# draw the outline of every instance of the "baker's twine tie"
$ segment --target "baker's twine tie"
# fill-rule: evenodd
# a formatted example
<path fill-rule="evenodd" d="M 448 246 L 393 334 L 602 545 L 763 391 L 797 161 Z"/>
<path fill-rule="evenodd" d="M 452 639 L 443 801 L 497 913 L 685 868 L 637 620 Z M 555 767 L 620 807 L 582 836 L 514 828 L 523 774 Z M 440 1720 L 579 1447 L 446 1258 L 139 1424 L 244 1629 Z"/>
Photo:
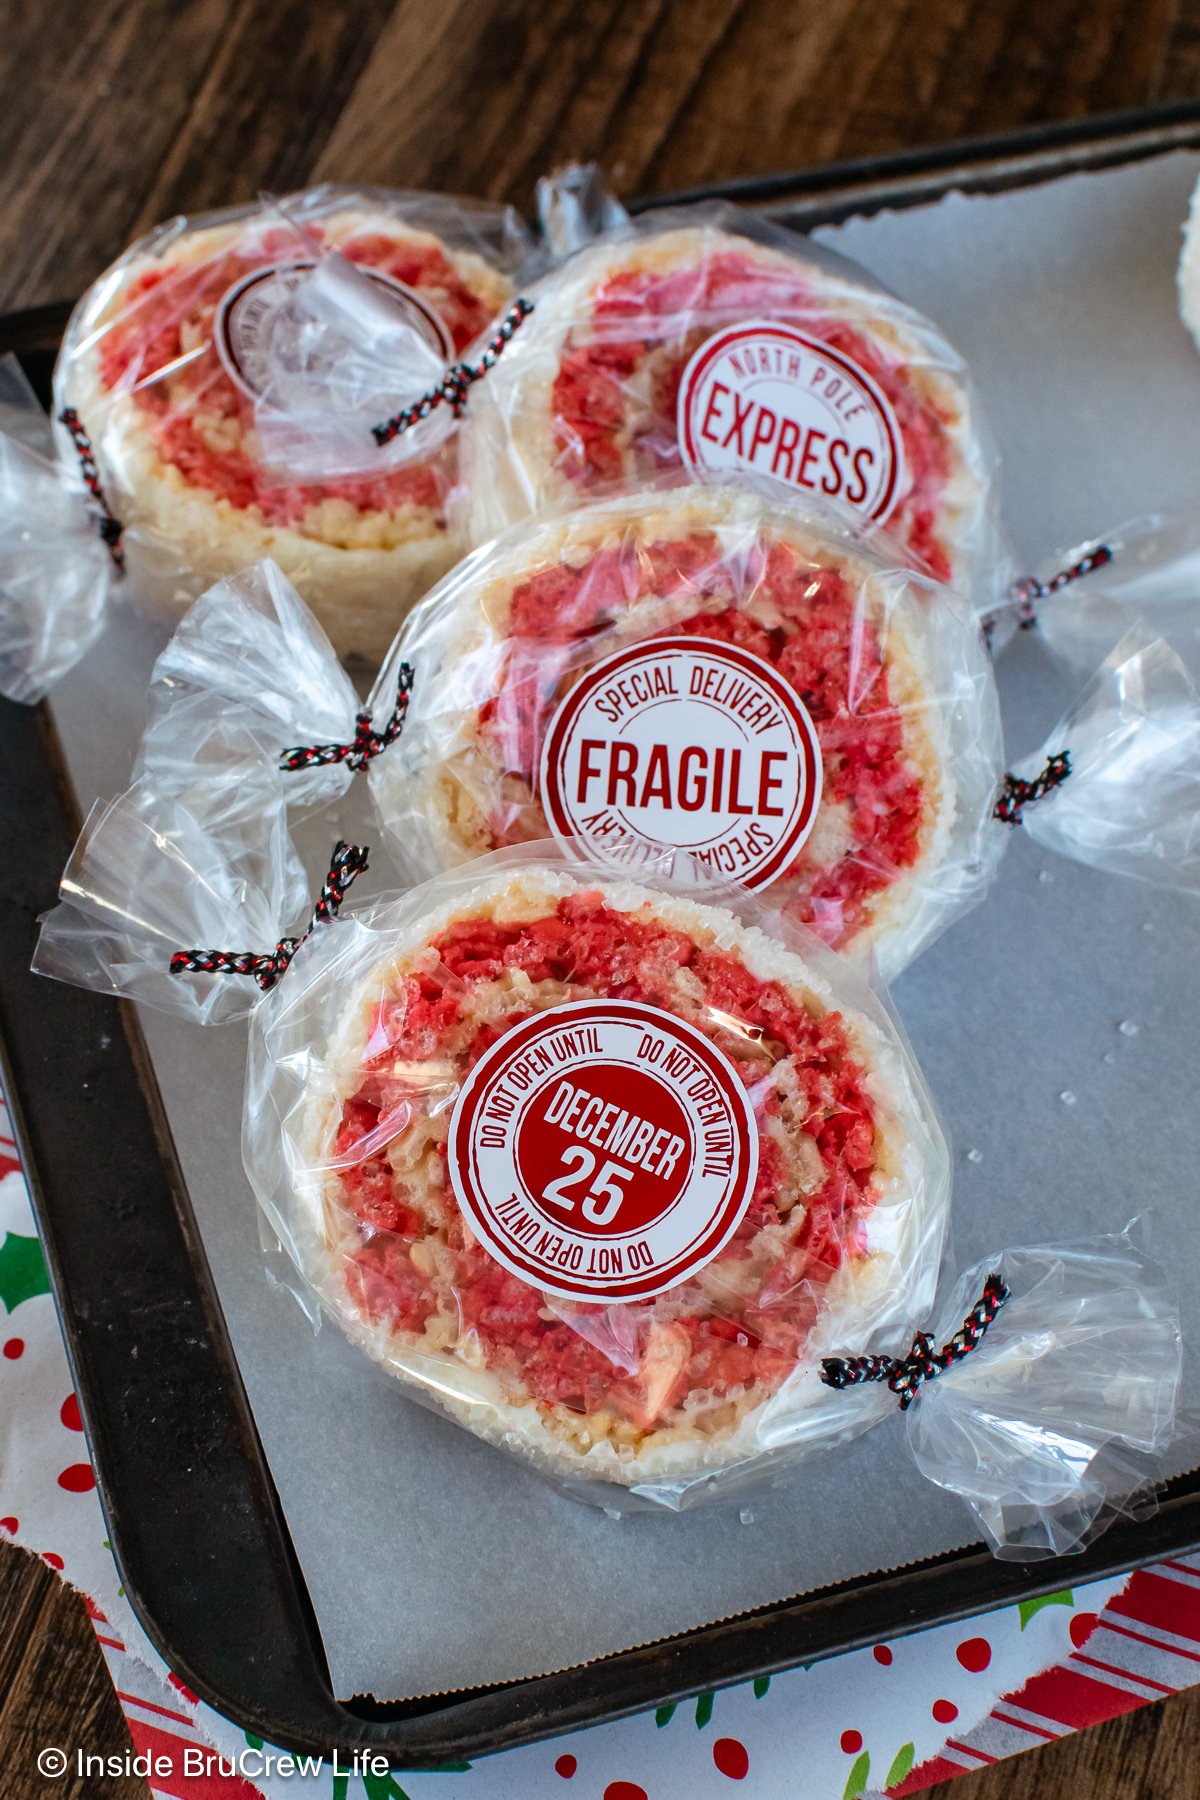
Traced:
<path fill-rule="evenodd" d="M 1041 772 L 1030 781 L 1010 773 L 1004 774 L 1002 791 L 993 808 L 993 817 L 1000 822 L 1015 826 L 1021 825 L 1024 806 L 1036 803 L 1063 784 L 1071 774 L 1069 749 L 1049 755 Z"/>
<path fill-rule="evenodd" d="M 104 494 L 90 438 L 83 427 L 76 408 L 66 406 L 57 416 L 70 434 L 79 460 L 82 477 L 94 503 L 96 528 L 118 573 L 124 574 L 126 565 L 122 543 L 124 527 L 111 510 Z"/>
<path fill-rule="evenodd" d="M 441 406 L 448 405 L 455 418 L 459 418 L 466 404 L 469 389 L 490 371 L 522 322 L 535 309 L 532 302 L 522 297 L 517 299 L 499 324 L 476 363 L 459 362 L 448 368 L 440 383 L 412 404 L 402 409 L 385 421 L 372 427 L 372 434 L 378 446 L 383 447 Z"/>
<path fill-rule="evenodd" d="M 901 1359 L 884 1356 L 822 1359 L 820 1379 L 827 1385 L 839 1390 L 866 1382 L 884 1382 L 897 1397 L 901 1411 L 908 1410 L 925 1382 L 934 1379 L 979 1346 L 994 1318 L 1009 1298 L 1009 1287 L 997 1273 L 987 1277 L 980 1297 L 957 1332 L 937 1351 L 929 1334 L 918 1331 L 908 1356 Z"/>
<path fill-rule="evenodd" d="M 362 710 L 357 715 L 353 742 L 294 747 L 281 752 L 279 767 L 284 771 L 295 771 L 339 763 L 343 763 L 356 772 L 365 768 L 367 764 L 400 737 L 407 716 L 414 679 L 413 669 L 408 662 L 399 665 L 396 703 L 382 730 L 373 730 L 370 711 Z"/>
<path fill-rule="evenodd" d="M 169 967 L 172 974 L 194 973 L 227 974 L 252 977 L 264 992 L 272 989 L 286 971 L 300 946 L 311 937 L 318 925 L 336 919 L 348 887 L 368 866 L 368 849 L 339 840 L 334 849 L 328 874 L 314 906 L 311 920 L 303 936 L 282 938 L 269 954 L 196 949 L 178 951 L 171 956 Z"/>
<path fill-rule="evenodd" d="M 1037 625 L 1037 604 L 1053 596 L 1067 586 L 1114 561 L 1115 553 L 1111 545 L 1100 543 L 1090 548 L 1073 564 L 1057 573 L 1046 582 L 1030 577 L 1021 578 L 1012 585 L 1011 596 L 1017 610 L 1020 629 L 1027 630 Z"/>

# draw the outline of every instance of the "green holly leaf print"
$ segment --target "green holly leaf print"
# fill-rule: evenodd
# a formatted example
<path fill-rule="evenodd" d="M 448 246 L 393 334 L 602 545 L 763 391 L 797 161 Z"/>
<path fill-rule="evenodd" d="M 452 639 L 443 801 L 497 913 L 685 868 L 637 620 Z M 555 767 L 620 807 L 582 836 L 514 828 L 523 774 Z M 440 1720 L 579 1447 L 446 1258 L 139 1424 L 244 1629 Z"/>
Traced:
<path fill-rule="evenodd" d="M 764 1676 L 755 1679 L 753 1683 L 753 1691 L 755 1699 L 760 1699 L 764 1697 L 769 1690 L 771 1682 L 771 1676 Z"/>
<path fill-rule="evenodd" d="M 658 1728 L 665 1727 L 671 1720 L 677 1709 L 675 1704 L 667 1704 L 658 1708 L 655 1713 L 655 1723 Z"/>
<path fill-rule="evenodd" d="M 410 1800 L 406 1794 L 395 1781 L 391 1774 L 379 1776 L 362 1773 L 362 1779 L 368 1800 Z"/>
<path fill-rule="evenodd" d="M 843 1800 L 856 1800 L 865 1790 L 869 1776 L 870 1766 L 869 1752 L 864 1751 L 856 1760 L 850 1772 L 843 1795 Z"/>
<path fill-rule="evenodd" d="M 903 1781 L 912 1770 L 915 1758 L 915 1745 L 910 1742 L 903 1745 L 897 1753 L 885 1777 L 883 1785 L 885 1790 L 889 1790 Z"/>
<path fill-rule="evenodd" d="M 698 1728 L 702 1728 L 710 1722 L 713 1713 L 714 1697 L 711 1692 L 705 1692 L 698 1696 L 696 1703 L 695 1721 Z"/>
<path fill-rule="evenodd" d="M 1068 1589 L 1056 1592 L 1018 1603 L 1020 1629 L 1023 1631 L 1030 1620 L 1041 1610 L 1049 1606 L 1062 1605 L 1074 1607 L 1073 1591 Z"/>
<path fill-rule="evenodd" d="M 8 1232 L 0 1246 L 0 1299 L 10 1313 L 26 1299 L 50 1292 L 49 1278 L 40 1244 L 36 1237 L 27 1237 Z"/>

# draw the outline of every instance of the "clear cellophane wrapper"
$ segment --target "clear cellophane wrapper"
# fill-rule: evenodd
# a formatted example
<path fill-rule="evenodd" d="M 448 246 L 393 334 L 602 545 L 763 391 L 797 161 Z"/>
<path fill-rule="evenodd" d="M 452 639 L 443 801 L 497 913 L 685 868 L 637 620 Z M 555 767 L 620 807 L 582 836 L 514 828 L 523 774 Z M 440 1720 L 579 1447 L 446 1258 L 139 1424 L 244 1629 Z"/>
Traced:
<path fill-rule="evenodd" d="M 938 1343 L 958 1329 L 989 1276 L 1000 1275 L 1011 1295 L 976 1348 L 938 1378 L 925 1384 L 907 1413 L 908 1441 L 922 1474 L 965 1499 L 993 1552 L 1001 1557 L 1024 1560 L 1081 1550 L 1117 1517 L 1151 1511 L 1161 1456 L 1174 1438 L 1182 1358 L 1178 1305 L 1161 1270 L 1129 1234 L 1005 1251 L 965 1272 L 947 1297 L 933 1332 Z"/>
<path fill-rule="evenodd" d="M 856 265 L 773 223 L 722 202 L 649 211 L 604 231 L 527 289 L 535 309 L 470 402 L 464 436 L 471 538 L 478 542 L 519 518 L 579 499 L 600 485 L 643 479 L 670 468 L 744 471 L 781 480 L 805 495 L 846 504 L 864 521 L 883 525 L 915 564 L 960 588 L 982 612 L 1000 600 L 1013 573 L 994 519 L 995 462 L 964 363 L 938 330 Z M 569 244 L 587 237 L 586 217 L 566 192 Z"/>
<path fill-rule="evenodd" d="M 1016 764 L 1016 775 L 1033 778 L 1050 752 L 1069 750 L 1071 777 L 1025 812 L 1024 827 L 1041 845 L 1077 861 L 1191 894 L 1200 893 L 1200 695 L 1180 656 L 1167 642 L 1136 623 L 1129 628 L 1038 752 Z"/>
<path fill-rule="evenodd" d="M 386 450 L 367 442 L 371 408 L 409 400 L 474 343 L 509 302 L 530 239 L 512 209 L 433 195 L 327 185 L 276 201 L 170 221 L 140 240 L 84 295 L 68 327 L 55 376 L 55 408 L 74 407 L 91 441 L 108 504 L 129 533 L 130 592 L 173 615 L 212 581 L 269 555 L 286 571 L 318 613 L 340 653 L 379 659 L 411 601 L 451 564 L 460 546 L 447 513 L 459 477 L 457 435 L 438 418 Z"/>
<path fill-rule="evenodd" d="M 1080 678 L 1091 675 L 1134 625 L 1165 639 L 1182 658 L 1194 678 L 1200 675 L 1200 513 L 1194 512 L 1150 514 L 1125 522 L 1099 538 L 1054 553 L 1040 564 L 1023 584 L 1018 582 L 1007 614 L 1020 613 L 1055 660 Z"/>
<path fill-rule="evenodd" d="M 662 870 L 628 878 L 579 868 L 551 845 L 505 850 L 317 932 L 253 1017 L 244 1129 L 246 1169 L 304 1293 L 408 1389 L 580 1496 L 620 1510 L 639 1503 L 674 1509 L 763 1480 L 800 1455 L 861 1431 L 890 1404 L 878 1391 L 836 1396 L 819 1381 L 819 1354 L 848 1339 L 901 1353 L 935 1290 L 949 1191 L 948 1155 L 920 1076 L 894 1022 L 849 965 L 737 894 L 700 899 Z M 730 1236 L 660 1291 L 622 1298 L 653 1257 L 655 1282 L 669 1265 L 670 1218 L 707 1217 L 716 1118 L 725 1103 L 745 1112 L 748 1134 L 723 1175 L 751 1195 Z M 510 1139 L 524 1202 L 550 1236 L 529 1248 L 535 1275 L 512 1272 L 524 1232 L 470 1212 L 489 1181 L 492 1203 L 509 1197 L 475 1158 L 494 1156 L 495 1083 L 544 1067 L 532 1079 Z M 709 1124 L 694 1136 L 682 1121 L 694 1100 L 676 1062 L 682 1042 L 712 1063 Z M 663 1127 L 647 1156 L 645 1118 Z M 683 1190 L 659 1216 L 666 1182 Z M 669 1052 L 654 1074 L 659 1033 Z M 552 1244 L 560 1221 L 572 1247 Z"/>
<path fill-rule="evenodd" d="M 127 997 L 200 1024 L 219 1024 L 248 1014 L 260 992 L 253 982 L 216 974 L 173 975 L 169 964 L 177 952 L 195 949 L 269 954 L 298 922 L 306 904 L 308 882 L 290 836 L 276 780 L 249 762 L 226 792 L 219 812 L 209 791 L 203 819 L 151 778 L 141 777 L 120 797 L 93 806 L 63 875 L 58 904 L 43 917 L 32 966 L 35 972 L 84 987 Z"/>
<path fill-rule="evenodd" d="M 272 805 L 296 809 L 336 800 L 348 789 L 352 771 L 342 762 L 282 773 L 281 752 L 293 745 L 345 744 L 353 740 L 358 704 L 355 689 L 317 620 L 276 564 L 265 561 L 215 584 L 186 612 L 154 666 L 146 722 L 134 769 L 160 793 L 183 799 L 195 816 L 221 818 L 238 805 L 245 774 L 251 776 L 250 794 L 264 783 L 272 790 Z"/>
<path fill-rule="evenodd" d="M 0 358 L 0 694 L 24 703 L 35 703 L 78 661 L 102 629 L 116 572 L 108 551 L 98 536 L 78 467 L 56 463 L 49 422 L 15 358 Z"/>

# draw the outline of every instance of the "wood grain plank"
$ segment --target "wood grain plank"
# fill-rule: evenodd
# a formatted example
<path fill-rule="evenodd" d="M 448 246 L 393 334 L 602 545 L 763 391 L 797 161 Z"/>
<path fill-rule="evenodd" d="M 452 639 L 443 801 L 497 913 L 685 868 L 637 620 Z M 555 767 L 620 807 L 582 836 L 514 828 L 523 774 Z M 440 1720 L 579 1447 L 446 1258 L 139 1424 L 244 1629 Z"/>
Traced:
<path fill-rule="evenodd" d="M 316 165 L 324 178 L 377 178 L 460 188 L 529 205 L 538 173 L 569 159 L 601 157 L 620 192 L 659 190 L 1137 104 L 1163 89 L 1164 37 L 1177 24 L 1175 0 L 1147 0 L 1136 10 L 1112 0 L 967 0 L 827 0 L 825 5 L 783 8 L 763 0 L 661 0 L 654 5 L 584 0 L 572 7 L 512 0 L 484 7 L 457 0 L 435 11 L 416 0 L 401 0 Z"/>
<path fill-rule="evenodd" d="M 141 202 L 152 186 L 158 166 L 188 114 L 204 70 L 222 36 L 231 0 L 194 0 L 182 7 L 169 0 L 97 0 L 93 6 L 48 8 L 30 0 L 16 0 L 0 36 L 0 304 L 11 307 L 78 293 L 124 246 L 137 227 Z"/>
<path fill-rule="evenodd" d="M 285 192 L 307 184 L 325 140 L 339 117 L 391 9 L 377 0 L 281 0 L 266 6 L 259 0 L 239 0 L 194 94 L 192 106 L 142 201 L 138 222 L 143 230 L 164 217 L 253 199 L 259 191 Z"/>
<path fill-rule="evenodd" d="M 0 1555 L 0 1615 L 10 1632 L 0 1673 L 0 1767 L 4 1800 L 121 1800 L 151 1800 L 147 1783 L 133 1776 L 75 1772 L 74 1755 L 78 1748 L 96 1756 L 122 1758 L 134 1748 L 81 1599 L 37 1558 L 6 1545 Z M 62 1748 L 73 1761 L 65 1777 L 50 1782 L 37 1771 L 37 1752 L 48 1747 Z"/>
<path fill-rule="evenodd" d="M 1200 6 L 1193 0 L 1181 0 L 1174 18 L 1163 35 L 1157 69 L 1152 84 L 1151 99 L 1164 100 L 1188 97 L 1200 93 Z"/>

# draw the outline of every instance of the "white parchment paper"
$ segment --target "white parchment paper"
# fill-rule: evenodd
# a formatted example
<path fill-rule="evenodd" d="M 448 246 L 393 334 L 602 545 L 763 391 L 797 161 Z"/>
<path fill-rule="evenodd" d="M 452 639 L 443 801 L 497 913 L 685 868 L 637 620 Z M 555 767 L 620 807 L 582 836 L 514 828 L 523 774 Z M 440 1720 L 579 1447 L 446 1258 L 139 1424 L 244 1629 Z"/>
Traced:
<path fill-rule="evenodd" d="M 920 1480 L 907 1457 L 898 1416 L 854 1446 L 813 1463 L 749 1507 L 614 1520 L 565 1500 L 520 1468 L 414 1403 L 329 1329 L 315 1337 L 293 1301 L 264 1280 L 254 1208 L 238 1155 L 243 1043 L 238 1028 L 205 1031 L 147 1014 L 146 1033 L 243 1375 L 317 1613 L 337 1693 L 400 1697 L 517 1678 L 577 1663 L 829 1583 L 938 1552 L 972 1537 L 959 1503 Z M 1149 1215 L 1153 1246 L 1170 1261 L 1193 1315 L 1187 1399 L 1197 1395 L 1200 1271 L 1196 1071 L 1200 1063 L 1200 907 L 1054 860 L 1016 833 L 989 901 L 950 931 L 896 986 L 896 999 L 957 1149 L 953 1258 L 960 1265 L 1007 1245 L 1120 1228 L 1134 1212 Z M 1200 360 L 1177 321 L 1172 284 L 1181 223 L 1200 157 L 1182 153 L 1120 171 L 861 221 L 823 234 L 936 319 L 970 361 L 1003 457 L 1006 517 L 1016 544 L 1032 560 L 1144 510 L 1200 502 Z M 158 634 L 128 613 L 57 696 L 54 709 L 83 804 L 125 787 Z M 1028 637 L 1004 658 L 1002 681 L 1010 755 L 1035 748 L 1072 695 Z M 347 808 L 305 829 L 314 869 L 337 831 L 361 824 Z M 1200 1461 L 1200 1442 L 1181 1444 L 1174 1468 Z"/>

